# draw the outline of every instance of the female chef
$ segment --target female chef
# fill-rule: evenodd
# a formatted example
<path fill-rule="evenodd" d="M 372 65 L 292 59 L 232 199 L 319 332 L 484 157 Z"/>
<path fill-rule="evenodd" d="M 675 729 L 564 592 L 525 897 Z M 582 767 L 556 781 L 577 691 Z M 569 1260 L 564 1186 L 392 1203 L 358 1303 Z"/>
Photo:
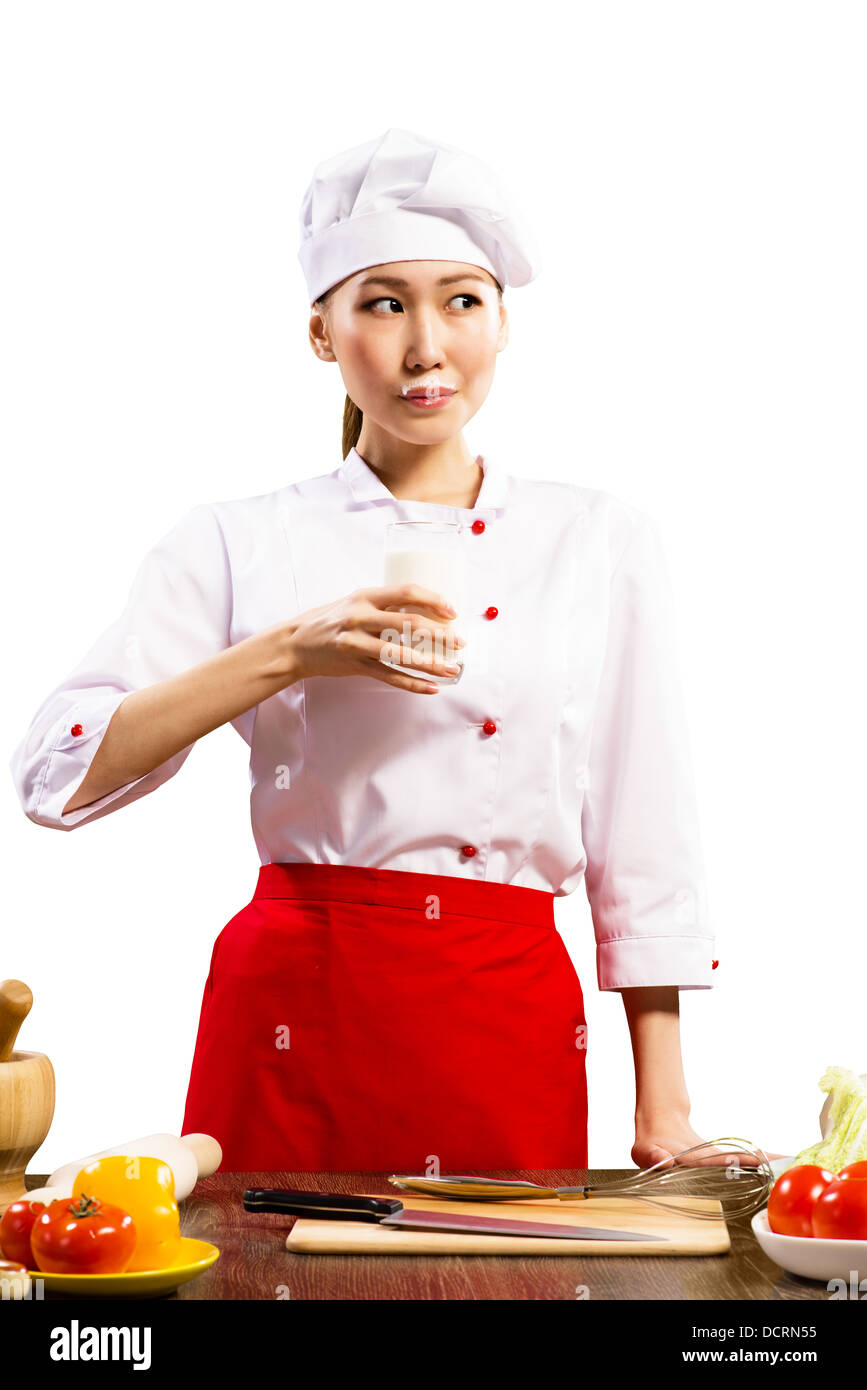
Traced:
<path fill-rule="evenodd" d="M 526 235 L 489 168 L 451 147 L 394 128 L 319 165 L 302 203 L 300 256 L 311 306 L 309 341 L 321 361 L 337 362 L 347 391 L 342 461 L 333 471 L 252 498 L 194 506 L 143 560 L 123 614 L 37 712 L 11 763 L 23 809 L 33 822 L 69 831 L 144 797 L 176 774 L 199 737 L 229 721 L 250 747 L 252 827 L 261 862 L 255 894 L 216 937 L 205 988 L 182 1129 L 209 1132 L 221 1142 L 225 1170 L 424 1170 L 586 1167 L 587 1160 L 586 1024 L 581 985 L 554 921 L 554 901 L 585 881 L 597 945 L 597 987 L 622 993 L 635 1057 L 635 1163 L 641 1167 L 696 1143 L 680 1055 L 678 990 L 710 988 L 716 963 L 708 918 L 691 768 L 682 714 L 667 574 L 654 523 L 636 508 L 597 489 L 512 475 L 496 457 L 472 457 L 461 432 L 484 402 L 509 331 L 502 290 L 530 282 L 537 272 Z M 436 590 L 382 584 L 385 527 L 399 519 L 456 522 L 468 572 L 461 681 L 440 686 L 424 677 L 446 674 L 450 611 Z M 386 656 L 418 668 L 415 678 L 382 663 Z"/>

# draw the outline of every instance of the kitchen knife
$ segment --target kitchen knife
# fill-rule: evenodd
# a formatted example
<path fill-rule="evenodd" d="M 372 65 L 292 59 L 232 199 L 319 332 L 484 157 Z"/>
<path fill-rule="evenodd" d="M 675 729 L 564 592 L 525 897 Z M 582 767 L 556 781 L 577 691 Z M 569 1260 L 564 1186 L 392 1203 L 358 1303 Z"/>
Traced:
<path fill-rule="evenodd" d="M 407 1209 L 399 1200 L 287 1189 L 246 1189 L 243 1194 L 243 1207 L 249 1211 L 268 1211 L 317 1219 L 358 1220 L 397 1228 L 477 1234 L 506 1235 L 584 1240 L 665 1241 L 668 1237 L 639 1232 L 618 1230 L 589 1226 L 576 1226 L 502 1218 Z"/>

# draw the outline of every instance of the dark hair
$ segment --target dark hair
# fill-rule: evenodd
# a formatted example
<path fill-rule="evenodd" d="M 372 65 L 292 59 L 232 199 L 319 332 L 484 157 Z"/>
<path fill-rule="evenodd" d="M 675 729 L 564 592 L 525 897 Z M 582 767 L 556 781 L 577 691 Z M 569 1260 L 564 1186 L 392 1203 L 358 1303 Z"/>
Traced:
<path fill-rule="evenodd" d="M 357 443 L 360 436 L 363 417 L 363 413 L 357 405 L 351 400 L 350 396 L 346 394 L 344 406 L 342 429 L 342 457 L 345 459 L 350 451 Z M 314 307 L 320 312 L 324 310 L 331 296 L 339 285 L 334 285 L 322 294 L 314 303 Z M 495 281 L 499 301 L 502 302 L 503 290 L 499 282 Z"/>

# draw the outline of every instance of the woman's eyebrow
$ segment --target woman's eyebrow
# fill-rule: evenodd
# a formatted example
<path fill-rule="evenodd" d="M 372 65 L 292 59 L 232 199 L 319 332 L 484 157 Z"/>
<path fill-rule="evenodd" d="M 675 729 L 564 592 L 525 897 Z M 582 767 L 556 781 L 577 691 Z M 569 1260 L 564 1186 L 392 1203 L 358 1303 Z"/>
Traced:
<path fill-rule="evenodd" d="M 405 280 L 395 277 L 383 275 L 367 277 L 359 283 L 358 288 L 362 288 L 374 284 L 380 284 L 403 289 L 412 288 Z M 468 280 L 478 281 L 482 284 L 486 283 L 482 276 L 469 272 L 441 278 L 436 282 L 437 286 L 444 286 Z"/>

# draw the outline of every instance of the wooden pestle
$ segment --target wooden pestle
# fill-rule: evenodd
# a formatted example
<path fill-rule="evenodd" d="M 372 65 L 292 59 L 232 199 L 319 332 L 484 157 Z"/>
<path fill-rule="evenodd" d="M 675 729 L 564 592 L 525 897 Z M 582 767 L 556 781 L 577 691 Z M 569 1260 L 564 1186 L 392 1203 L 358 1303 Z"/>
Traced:
<path fill-rule="evenodd" d="M 52 1063 L 43 1053 L 14 1051 L 20 1026 L 32 1007 L 32 993 L 24 981 L 8 979 L 0 983 L 0 1214 L 27 1191 L 24 1175 L 29 1160 L 44 1141 L 53 1119 L 55 1096 L 55 1081 Z"/>
<path fill-rule="evenodd" d="M 32 1007 L 33 998 L 31 990 L 21 980 L 9 979 L 0 983 L 0 1063 L 10 1060 L 21 1023 Z"/>

